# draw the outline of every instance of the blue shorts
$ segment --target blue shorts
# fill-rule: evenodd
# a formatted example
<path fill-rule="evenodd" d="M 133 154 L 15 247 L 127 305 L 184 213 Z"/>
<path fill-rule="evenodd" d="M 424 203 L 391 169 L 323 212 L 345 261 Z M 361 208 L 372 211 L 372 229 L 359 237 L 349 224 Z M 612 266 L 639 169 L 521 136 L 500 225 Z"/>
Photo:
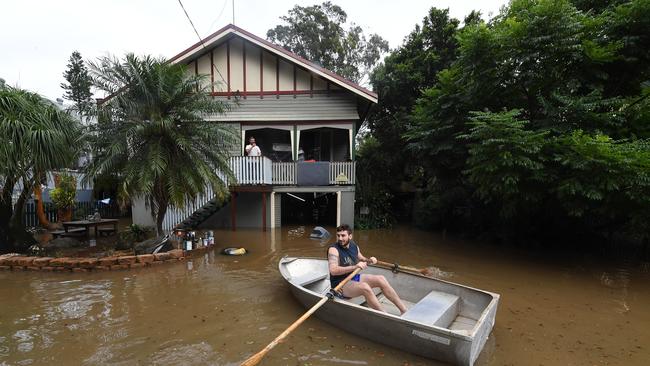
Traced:
<path fill-rule="evenodd" d="M 351 280 L 352 281 L 359 282 L 360 280 L 360 274 L 356 274 Z"/>

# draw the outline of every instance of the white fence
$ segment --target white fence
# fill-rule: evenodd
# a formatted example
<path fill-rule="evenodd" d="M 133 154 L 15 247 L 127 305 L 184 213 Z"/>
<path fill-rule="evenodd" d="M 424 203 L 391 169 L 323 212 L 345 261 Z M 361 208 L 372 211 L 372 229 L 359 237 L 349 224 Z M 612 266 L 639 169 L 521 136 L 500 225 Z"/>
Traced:
<path fill-rule="evenodd" d="M 272 180 L 273 184 L 278 185 L 292 185 L 296 184 L 296 168 L 297 164 L 294 162 L 274 162 L 272 165 L 273 178 Z"/>
<path fill-rule="evenodd" d="M 355 169 L 356 167 L 355 162 L 331 162 L 329 170 L 329 184 L 350 185 L 355 184 L 356 180 L 355 173 Z"/>
<path fill-rule="evenodd" d="M 236 184 L 240 185 L 272 184 L 272 163 L 270 159 L 266 157 L 254 157 L 236 156 L 229 159 L 230 166 L 237 181 Z"/>

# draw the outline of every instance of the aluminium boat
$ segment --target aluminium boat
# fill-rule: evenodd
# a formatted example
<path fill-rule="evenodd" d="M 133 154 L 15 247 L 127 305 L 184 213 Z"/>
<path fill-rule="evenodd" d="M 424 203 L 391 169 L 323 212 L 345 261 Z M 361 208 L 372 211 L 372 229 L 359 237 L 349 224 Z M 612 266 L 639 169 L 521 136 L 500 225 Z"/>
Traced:
<path fill-rule="evenodd" d="M 494 325 L 499 298 L 497 294 L 406 271 L 396 271 L 371 264 L 362 273 L 383 275 L 397 292 L 408 309 L 401 317 L 399 310 L 376 288 L 375 292 L 386 313 L 368 307 L 363 296 L 347 299 L 333 297 L 315 312 L 317 317 L 358 336 L 408 352 L 433 359 L 457 365 L 473 365 L 483 348 Z M 279 262 L 280 273 L 289 284 L 292 293 L 306 308 L 310 308 L 330 292 L 329 270 L 327 260 L 320 258 L 284 257 Z"/>

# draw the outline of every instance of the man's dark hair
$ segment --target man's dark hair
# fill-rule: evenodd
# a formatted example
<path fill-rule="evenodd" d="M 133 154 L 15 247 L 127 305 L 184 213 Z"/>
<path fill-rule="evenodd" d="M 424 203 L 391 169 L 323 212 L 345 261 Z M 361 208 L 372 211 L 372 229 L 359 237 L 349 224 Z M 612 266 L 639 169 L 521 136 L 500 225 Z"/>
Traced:
<path fill-rule="evenodd" d="M 351 233 L 352 235 L 352 228 L 347 224 L 342 224 L 336 228 L 336 232 L 347 231 L 349 236 Z"/>

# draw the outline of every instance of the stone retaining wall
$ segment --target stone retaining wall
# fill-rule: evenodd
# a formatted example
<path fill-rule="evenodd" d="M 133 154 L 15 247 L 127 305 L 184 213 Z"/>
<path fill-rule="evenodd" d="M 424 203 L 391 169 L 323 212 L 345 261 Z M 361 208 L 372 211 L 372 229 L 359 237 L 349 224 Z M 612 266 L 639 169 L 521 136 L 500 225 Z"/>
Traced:
<path fill-rule="evenodd" d="M 138 255 L 118 256 L 114 256 L 99 258 L 61 258 L 39 257 L 16 255 L 4 255 L 0 256 L 0 270 L 23 271 L 62 272 L 91 272 L 133 269 L 156 266 L 165 263 L 174 263 L 184 260 L 194 254 L 204 253 L 212 247 L 205 247 L 188 252 L 181 249 L 176 249 L 163 253 Z"/>

